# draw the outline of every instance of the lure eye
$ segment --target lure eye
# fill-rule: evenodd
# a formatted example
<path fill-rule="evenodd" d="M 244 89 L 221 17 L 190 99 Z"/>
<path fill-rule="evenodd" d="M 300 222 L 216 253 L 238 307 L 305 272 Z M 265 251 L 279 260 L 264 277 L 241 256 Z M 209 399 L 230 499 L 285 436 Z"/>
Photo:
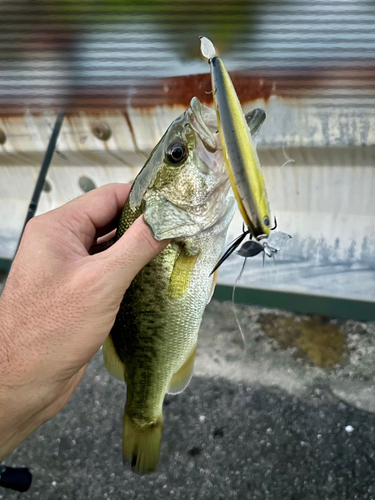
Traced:
<path fill-rule="evenodd" d="M 169 163 L 176 165 L 182 163 L 187 157 L 187 150 L 184 144 L 182 143 L 177 142 L 170 144 L 167 148 L 166 153 L 166 157 Z"/>
<path fill-rule="evenodd" d="M 268 216 L 265 216 L 263 220 L 265 226 L 268 227 L 270 226 L 270 221 Z"/>

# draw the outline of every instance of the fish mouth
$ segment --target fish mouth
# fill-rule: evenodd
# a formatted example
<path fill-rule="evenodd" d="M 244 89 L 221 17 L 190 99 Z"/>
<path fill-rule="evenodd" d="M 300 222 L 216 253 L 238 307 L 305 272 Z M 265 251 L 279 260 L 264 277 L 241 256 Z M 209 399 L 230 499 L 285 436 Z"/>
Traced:
<path fill-rule="evenodd" d="M 214 110 L 204 105 L 194 96 L 190 102 L 190 106 L 187 111 L 191 127 L 201 140 L 208 151 L 213 153 L 218 149 L 217 136 L 217 121 L 216 114 Z"/>

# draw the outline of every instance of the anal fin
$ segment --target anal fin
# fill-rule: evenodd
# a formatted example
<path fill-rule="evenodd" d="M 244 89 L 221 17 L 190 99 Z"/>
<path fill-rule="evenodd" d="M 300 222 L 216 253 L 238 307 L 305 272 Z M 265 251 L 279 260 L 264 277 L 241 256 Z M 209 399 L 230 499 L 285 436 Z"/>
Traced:
<path fill-rule="evenodd" d="M 168 391 L 169 394 L 177 394 L 181 392 L 186 388 L 190 381 L 192 376 L 195 359 L 196 353 L 196 344 L 184 363 L 178 371 L 174 373 L 171 380 Z"/>
<path fill-rule="evenodd" d="M 105 365 L 109 372 L 116 378 L 122 381 L 125 381 L 125 366 L 119 357 L 116 351 L 111 335 L 109 335 L 104 343 L 103 348 L 103 354 Z"/>

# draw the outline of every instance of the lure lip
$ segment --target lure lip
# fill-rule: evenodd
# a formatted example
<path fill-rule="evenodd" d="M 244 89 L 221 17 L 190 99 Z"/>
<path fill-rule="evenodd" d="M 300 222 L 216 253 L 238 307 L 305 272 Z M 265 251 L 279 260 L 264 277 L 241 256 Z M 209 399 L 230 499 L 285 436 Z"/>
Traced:
<path fill-rule="evenodd" d="M 209 64 L 211 62 L 212 58 L 216 56 L 216 50 L 211 40 L 208 38 L 204 36 L 199 36 L 199 38 L 201 43 L 201 47 L 200 47 L 202 55 L 207 59 L 208 59 Z"/>

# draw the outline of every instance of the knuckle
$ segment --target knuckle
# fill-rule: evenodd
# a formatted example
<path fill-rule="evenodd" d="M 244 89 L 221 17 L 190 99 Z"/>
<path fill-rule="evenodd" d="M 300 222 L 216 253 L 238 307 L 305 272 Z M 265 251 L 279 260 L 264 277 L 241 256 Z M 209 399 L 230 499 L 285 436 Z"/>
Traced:
<path fill-rule="evenodd" d="M 25 227 L 24 234 L 24 238 L 28 239 L 46 231 L 48 226 L 48 215 L 46 214 L 41 214 L 43 215 L 36 216 L 29 220 L 26 225 Z"/>
<path fill-rule="evenodd" d="M 34 217 L 28 221 L 25 227 L 24 233 L 24 237 L 26 238 L 30 237 L 30 235 L 34 234 L 35 231 L 38 230 L 39 224 L 39 222 L 36 217 Z"/>

